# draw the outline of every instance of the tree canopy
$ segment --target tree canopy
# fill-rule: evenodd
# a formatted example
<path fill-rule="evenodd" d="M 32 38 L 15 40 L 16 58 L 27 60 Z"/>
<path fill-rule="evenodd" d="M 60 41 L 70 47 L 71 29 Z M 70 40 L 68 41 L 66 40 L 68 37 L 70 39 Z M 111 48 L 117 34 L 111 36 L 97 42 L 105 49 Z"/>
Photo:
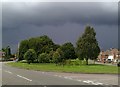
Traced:
<path fill-rule="evenodd" d="M 96 39 L 96 33 L 92 27 L 88 26 L 85 28 L 85 31 L 81 37 L 79 37 L 79 38 L 76 44 L 77 44 L 77 48 L 76 48 L 79 59 L 84 59 L 85 58 L 86 59 L 86 63 L 88 66 L 88 59 L 96 59 L 100 51 L 100 49 L 98 43 Z"/>
<path fill-rule="evenodd" d="M 18 55 L 19 54 L 18 58 L 19 56 L 19 60 L 23 60 L 24 58 L 25 51 L 26 53 L 29 48 L 28 44 L 28 40 L 24 40 L 20 42 L 19 51 Z"/>
<path fill-rule="evenodd" d="M 63 52 L 59 47 L 56 51 L 55 53 L 54 51 L 53 58 L 54 63 L 58 64 L 62 65 L 60 64 L 64 65 L 64 62 L 65 58 Z"/>
<path fill-rule="evenodd" d="M 23 59 L 23 56 L 25 52 L 29 49 L 34 49 L 37 55 L 37 56 L 42 53 L 48 53 L 52 50 L 56 50 L 59 46 L 59 45 L 53 43 L 52 38 L 51 40 L 48 36 L 44 35 L 43 36 L 32 38 L 25 40 L 21 41 L 19 49 L 19 56 L 20 60 Z"/>
<path fill-rule="evenodd" d="M 73 44 L 69 42 L 68 42 L 64 44 L 59 48 L 63 51 L 64 58 L 67 59 L 76 59 L 75 50 Z"/>
<path fill-rule="evenodd" d="M 10 46 L 5 47 L 7 48 L 2 48 L 2 51 L 5 52 L 5 58 L 4 56 L 5 60 L 9 60 L 11 56 L 11 50 Z"/>
<path fill-rule="evenodd" d="M 32 49 L 29 49 L 24 55 L 24 59 L 26 60 L 28 64 L 32 63 L 36 60 L 34 59 L 38 59 L 37 58 L 36 52 Z"/>

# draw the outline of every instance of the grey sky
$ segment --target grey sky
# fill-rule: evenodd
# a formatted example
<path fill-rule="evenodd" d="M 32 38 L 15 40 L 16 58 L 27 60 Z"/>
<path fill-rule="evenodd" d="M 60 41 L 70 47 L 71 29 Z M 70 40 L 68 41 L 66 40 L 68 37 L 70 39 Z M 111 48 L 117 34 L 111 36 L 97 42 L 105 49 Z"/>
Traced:
<path fill-rule="evenodd" d="M 99 42 L 100 47 L 103 49 L 108 49 L 112 47 L 113 47 L 117 48 L 118 42 L 118 27 L 117 23 L 118 17 L 117 10 L 118 12 L 117 2 L 112 3 L 108 2 L 101 2 L 103 3 L 95 2 L 74 2 L 76 3 L 70 2 L 44 2 L 46 3 L 40 2 L 30 2 L 32 3 L 26 2 L 17 2 L 19 3 L 13 2 L 4 2 L 3 4 L 2 11 L 3 15 L 2 17 L 3 41 L 3 45 L 4 47 L 8 45 L 10 45 L 15 53 L 17 45 L 21 40 L 28 38 L 36 36 L 40 36 L 45 34 L 52 38 L 54 42 L 58 44 L 62 44 L 69 41 L 73 43 L 75 46 L 76 41 L 80 35 L 82 35 L 83 32 L 86 25 L 88 24 L 94 27 L 97 34 L 97 38 Z"/>

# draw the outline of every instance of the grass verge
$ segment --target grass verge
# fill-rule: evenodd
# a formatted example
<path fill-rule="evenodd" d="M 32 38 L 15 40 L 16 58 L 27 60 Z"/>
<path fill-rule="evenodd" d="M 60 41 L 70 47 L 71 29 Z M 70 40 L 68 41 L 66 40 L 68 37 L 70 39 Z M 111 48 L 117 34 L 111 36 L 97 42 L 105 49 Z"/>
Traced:
<path fill-rule="evenodd" d="M 81 73 L 90 73 L 105 74 L 117 74 L 118 72 L 118 67 L 116 66 L 112 66 L 97 64 L 84 65 L 74 66 L 76 65 L 71 66 L 65 65 L 64 67 L 62 66 L 56 66 L 55 64 L 47 63 L 49 64 L 32 63 L 30 64 L 18 62 L 10 62 L 12 63 L 7 63 L 7 65 L 11 65 L 10 66 L 19 68 L 31 70 L 44 71 L 59 72 L 66 72 Z"/>

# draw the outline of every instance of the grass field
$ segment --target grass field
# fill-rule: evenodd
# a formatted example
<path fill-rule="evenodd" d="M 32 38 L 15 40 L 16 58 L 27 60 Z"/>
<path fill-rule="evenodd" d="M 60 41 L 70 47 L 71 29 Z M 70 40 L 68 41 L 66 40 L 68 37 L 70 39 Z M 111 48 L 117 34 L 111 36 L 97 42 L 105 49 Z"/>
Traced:
<path fill-rule="evenodd" d="M 50 63 L 52 64 L 41 64 L 39 63 L 40 64 L 36 63 L 31 64 L 33 63 L 30 64 L 18 62 L 11 62 L 13 63 L 8 63 L 6 64 L 14 67 L 16 67 L 26 69 L 33 70 L 42 71 L 46 71 L 61 72 L 66 72 L 81 73 L 95 73 L 110 74 L 117 74 L 118 72 L 118 67 L 116 66 L 112 66 L 97 64 L 83 65 L 76 66 L 74 65 L 70 66 L 66 65 L 64 67 L 62 66 L 55 66 L 57 65 Z"/>

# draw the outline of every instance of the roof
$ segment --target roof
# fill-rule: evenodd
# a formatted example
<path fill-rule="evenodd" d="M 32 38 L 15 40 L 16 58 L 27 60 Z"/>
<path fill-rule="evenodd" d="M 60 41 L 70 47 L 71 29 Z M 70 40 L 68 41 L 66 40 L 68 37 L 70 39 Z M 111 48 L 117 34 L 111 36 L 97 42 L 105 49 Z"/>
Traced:
<path fill-rule="evenodd" d="M 119 50 L 115 48 L 111 48 L 111 49 L 105 51 L 101 51 L 101 53 L 99 54 L 106 55 L 111 55 L 115 54 L 116 55 L 120 54 L 120 51 Z"/>

